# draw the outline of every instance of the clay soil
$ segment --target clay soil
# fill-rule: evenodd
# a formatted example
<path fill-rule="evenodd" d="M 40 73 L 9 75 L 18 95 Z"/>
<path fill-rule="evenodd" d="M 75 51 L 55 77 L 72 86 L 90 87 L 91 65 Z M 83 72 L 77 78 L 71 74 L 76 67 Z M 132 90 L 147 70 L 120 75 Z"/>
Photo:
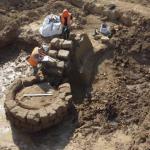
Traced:
<path fill-rule="evenodd" d="M 81 88 L 81 84 L 76 83 L 78 90 L 73 93 L 75 98 L 74 101 L 77 117 L 72 117 L 72 116 L 61 124 L 49 130 L 33 135 L 29 135 L 21 133 L 12 127 L 11 132 L 0 134 L 0 149 L 21 150 L 94 150 L 150 150 L 150 19 L 148 16 L 149 12 L 144 12 L 150 8 L 149 0 L 138 1 L 124 0 L 118 1 L 119 3 L 123 7 L 125 1 L 131 9 L 134 4 L 140 6 L 141 10 L 137 13 L 133 14 L 134 23 L 129 27 L 125 26 L 115 34 L 113 36 L 110 40 L 111 48 L 99 55 L 97 54 L 95 65 L 95 75 L 90 88 L 90 99 L 83 96 L 86 89 Z M 67 7 L 74 15 L 77 21 L 76 23 L 81 25 L 82 29 L 80 28 L 75 30 L 76 33 L 85 31 L 89 36 L 95 48 L 99 43 L 92 36 L 94 29 L 99 26 L 103 17 L 95 14 L 88 14 L 81 9 L 65 1 L 41 0 L 37 1 L 13 0 L 0 1 L 0 18 L 2 23 L 0 26 L 0 50 L 5 57 L 0 57 L 0 62 L 9 62 L 8 58 L 6 58 L 7 52 L 11 46 L 15 47 L 17 49 L 24 48 L 22 49 L 30 51 L 33 46 L 38 45 L 44 40 L 37 35 L 35 39 L 36 34 L 32 32 L 27 32 L 22 29 L 26 29 L 28 31 L 30 27 L 38 27 L 46 15 L 52 12 L 57 13 Z M 116 23 L 112 22 L 108 19 L 108 23 L 112 25 Z M 147 15 L 145 16 L 140 16 L 140 12 Z M 4 120 L 0 118 L 2 125 Z M 29 47 L 25 48 L 28 43 Z M 20 51 L 15 53 L 22 53 Z M 90 20 L 84 21 L 90 18 Z M 14 45 L 14 40 L 16 44 Z"/>

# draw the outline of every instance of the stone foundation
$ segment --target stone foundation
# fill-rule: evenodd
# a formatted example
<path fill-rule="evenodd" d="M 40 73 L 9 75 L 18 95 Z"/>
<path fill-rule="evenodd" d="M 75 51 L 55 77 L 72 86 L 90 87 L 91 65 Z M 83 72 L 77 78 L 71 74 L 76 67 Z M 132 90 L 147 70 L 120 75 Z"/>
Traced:
<path fill-rule="evenodd" d="M 16 127 L 28 132 L 36 132 L 41 130 L 52 126 L 57 124 L 61 122 L 66 115 L 68 115 L 68 110 L 70 106 L 72 95 L 71 97 L 70 85 L 67 83 L 60 85 L 57 90 L 52 89 L 52 87 L 45 82 L 35 77 L 31 77 L 24 79 L 20 79 L 14 82 L 8 90 L 7 95 L 6 93 L 5 107 L 7 116 L 11 123 L 16 126 Z M 50 96 L 27 97 L 22 96 L 25 94 L 28 94 L 32 92 L 39 94 L 47 92 L 50 88 L 52 92 L 52 95 Z"/>

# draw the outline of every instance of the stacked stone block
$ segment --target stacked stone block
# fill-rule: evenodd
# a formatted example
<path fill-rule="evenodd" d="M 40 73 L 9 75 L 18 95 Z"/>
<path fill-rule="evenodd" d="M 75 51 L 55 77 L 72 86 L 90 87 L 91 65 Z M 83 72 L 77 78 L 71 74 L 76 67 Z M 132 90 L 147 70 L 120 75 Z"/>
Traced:
<path fill-rule="evenodd" d="M 51 44 L 51 48 L 48 52 L 48 55 L 54 59 L 55 60 L 54 62 L 50 62 L 46 63 L 46 70 L 48 67 L 48 72 L 53 75 L 63 76 L 63 73 L 66 72 L 65 70 L 69 69 L 64 66 L 68 66 L 64 64 L 68 64 L 68 63 L 70 60 L 70 54 L 73 46 L 73 42 L 70 40 L 66 40 L 57 38 L 53 38 L 55 39 L 52 39 L 51 43 L 49 44 Z"/>

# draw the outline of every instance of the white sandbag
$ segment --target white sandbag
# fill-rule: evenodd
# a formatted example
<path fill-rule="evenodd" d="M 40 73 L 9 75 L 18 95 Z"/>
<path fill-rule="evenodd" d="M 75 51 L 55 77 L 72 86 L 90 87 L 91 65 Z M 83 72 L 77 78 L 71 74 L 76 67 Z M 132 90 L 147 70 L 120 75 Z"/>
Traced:
<path fill-rule="evenodd" d="M 62 29 L 60 20 L 59 16 L 57 16 L 52 14 L 48 16 L 44 19 L 43 25 L 41 26 L 39 30 L 40 34 L 44 37 L 48 37 L 56 35 L 60 35 L 62 33 Z"/>

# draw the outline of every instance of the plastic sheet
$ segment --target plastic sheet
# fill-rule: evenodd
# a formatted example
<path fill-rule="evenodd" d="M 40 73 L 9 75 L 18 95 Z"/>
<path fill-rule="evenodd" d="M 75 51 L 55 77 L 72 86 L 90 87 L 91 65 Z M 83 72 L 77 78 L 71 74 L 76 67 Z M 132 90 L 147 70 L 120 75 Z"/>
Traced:
<path fill-rule="evenodd" d="M 56 15 L 52 14 L 47 16 L 46 16 L 42 25 L 39 30 L 40 34 L 44 37 L 48 37 L 56 35 L 58 35 L 62 34 L 62 28 L 60 20 L 60 17 Z"/>

